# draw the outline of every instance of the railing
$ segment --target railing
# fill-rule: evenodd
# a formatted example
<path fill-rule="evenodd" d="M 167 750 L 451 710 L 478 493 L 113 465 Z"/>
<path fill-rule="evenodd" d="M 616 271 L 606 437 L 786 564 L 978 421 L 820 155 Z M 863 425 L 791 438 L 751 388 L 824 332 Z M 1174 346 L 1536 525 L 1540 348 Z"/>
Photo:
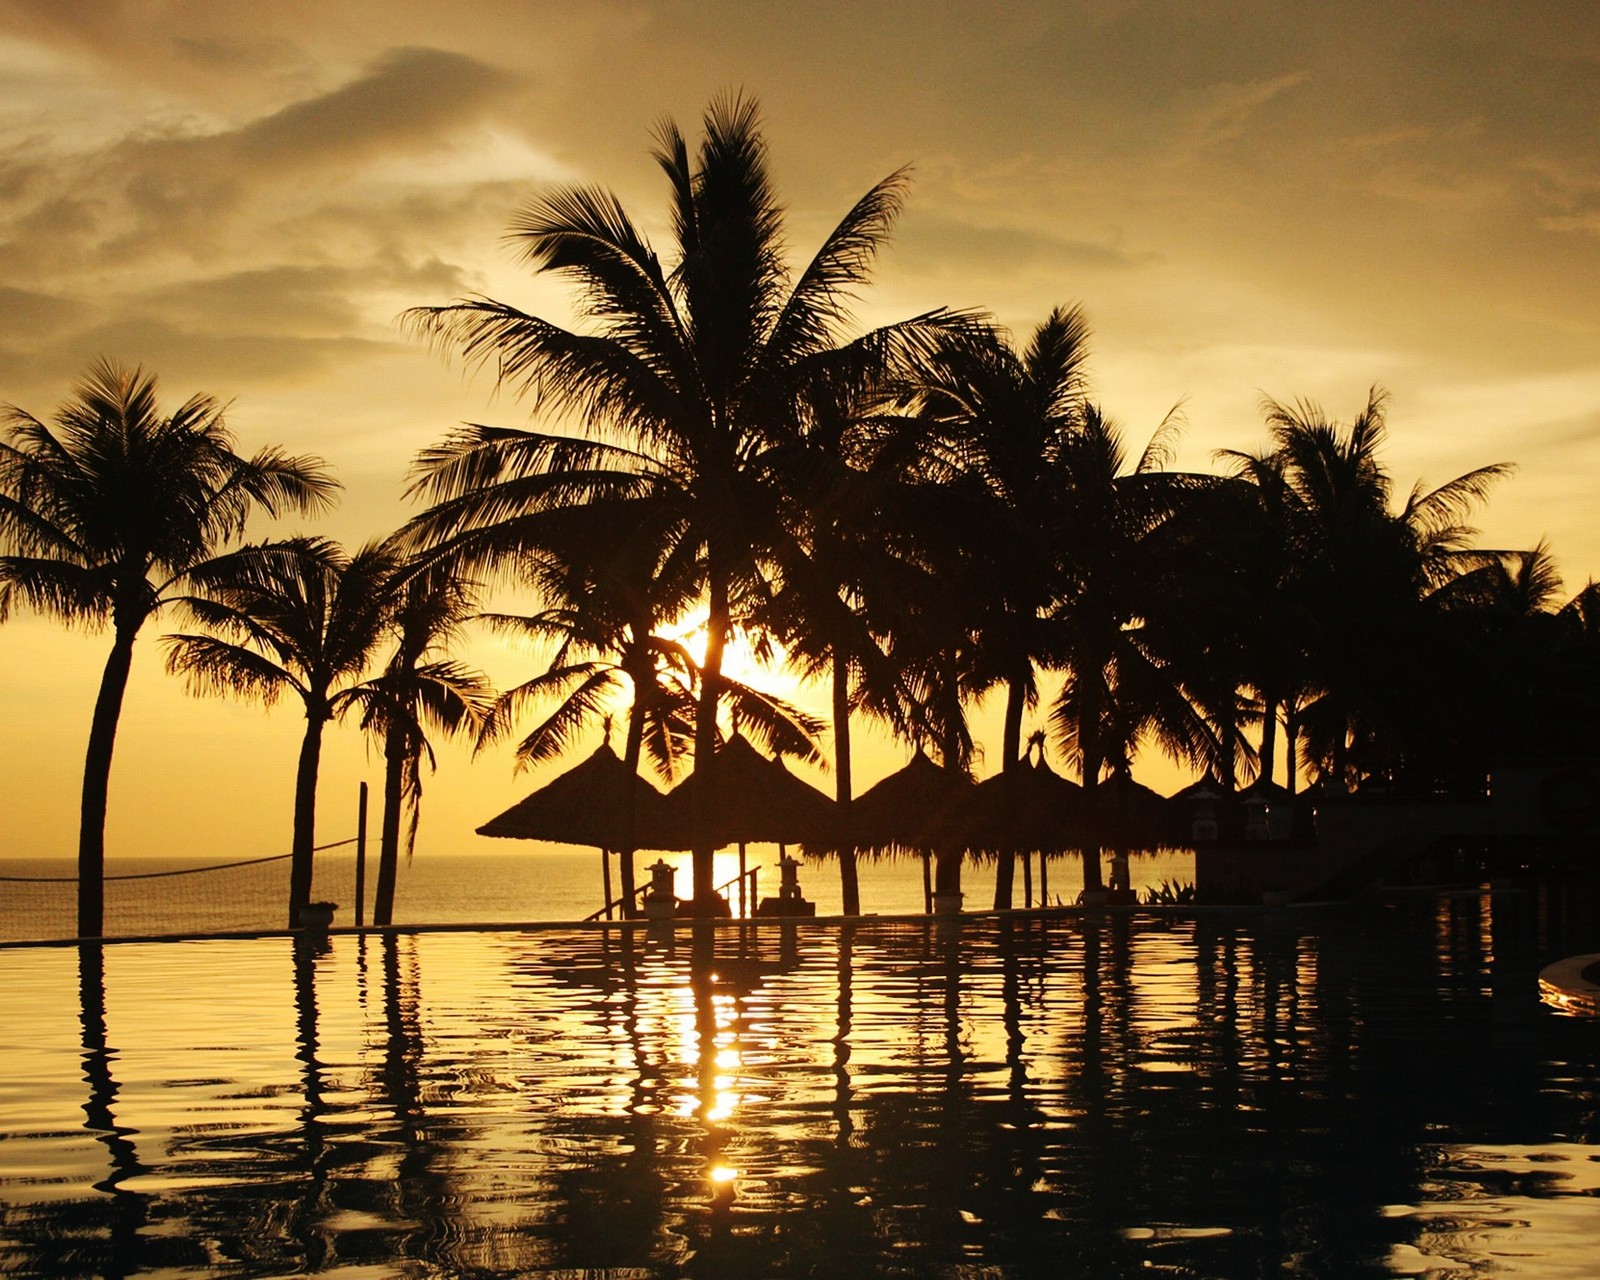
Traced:
<path fill-rule="evenodd" d="M 714 888 L 713 893 L 721 894 L 735 886 L 739 886 L 739 917 L 749 917 L 752 913 L 751 909 L 760 900 L 758 891 L 760 867 L 752 867 Z M 651 888 L 647 883 L 636 887 L 631 895 L 623 895 L 610 901 L 584 918 L 585 922 L 594 922 L 603 918 L 612 919 L 615 912 L 621 912 L 624 919 L 628 918 L 627 908 L 632 900 L 643 896 Z M 745 880 L 750 881 L 747 894 L 743 884 Z"/>

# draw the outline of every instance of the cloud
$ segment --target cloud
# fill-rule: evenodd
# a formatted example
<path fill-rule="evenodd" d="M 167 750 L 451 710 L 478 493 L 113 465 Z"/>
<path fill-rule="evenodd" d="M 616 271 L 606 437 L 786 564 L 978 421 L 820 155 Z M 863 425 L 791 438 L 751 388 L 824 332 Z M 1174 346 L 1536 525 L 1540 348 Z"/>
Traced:
<path fill-rule="evenodd" d="M 36 336 L 60 332 L 85 314 L 86 309 L 81 303 L 49 294 L 0 285 L 0 337 L 10 338 L 14 335 Z"/>
<path fill-rule="evenodd" d="M 990 221 L 978 221 L 925 210 L 911 214 L 896 237 L 896 251 L 911 260 L 928 259 L 942 270 L 965 271 L 975 267 L 994 272 L 1016 271 L 1045 265 L 1120 272 L 1136 269 L 1159 260 L 1159 255 L 1149 250 L 1129 250 L 1118 233 L 1109 233 L 1100 238 L 1058 235 L 1038 226 L 1025 227 Z"/>
<path fill-rule="evenodd" d="M 1219 83 L 1208 86 L 1193 95 L 1197 100 L 1185 124 L 1184 135 L 1189 144 L 1198 149 L 1209 149 L 1233 142 L 1243 137 L 1262 108 L 1270 102 L 1307 81 L 1308 72 L 1296 71 L 1272 78 L 1241 83 Z"/>
<path fill-rule="evenodd" d="M 473 58 L 436 49 L 405 48 L 387 51 L 360 76 L 327 93 L 304 98 L 231 129 L 202 130 L 193 120 L 146 123 L 100 152 L 56 157 L 45 172 L 37 155 L 15 156 L 0 172 L 0 197 L 11 195 L 14 208 L 9 225 L 0 224 L 0 242 L 10 241 L 7 266 L 25 271 L 27 254 L 40 253 L 54 270 L 71 254 L 122 267 L 147 254 L 175 253 L 197 258 L 222 253 L 232 221 L 244 211 L 282 218 L 301 215 L 352 184 L 370 166 L 402 155 L 415 160 L 446 149 L 516 86 L 517 78 Z"/>
<path fill-rule="evenodd" d="M 442 134 L 477 116 L 517 81 L 511 75 L 465 55 L 435 49 L 407 48 L 388 51 L 364 76 L 326 95 L 294 103 L 222 139 L 234 161 L 276 173 L 288 168 L 298 174 L 318 165 L 357 163 L 397 150 L 412 152 L 432 146 Z"/>

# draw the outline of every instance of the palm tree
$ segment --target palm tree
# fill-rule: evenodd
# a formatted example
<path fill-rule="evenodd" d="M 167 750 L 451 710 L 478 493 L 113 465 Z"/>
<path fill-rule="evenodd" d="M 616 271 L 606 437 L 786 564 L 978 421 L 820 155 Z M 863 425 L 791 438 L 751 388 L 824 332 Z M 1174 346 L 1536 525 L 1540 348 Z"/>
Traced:
<path fill-rule="evenodd" d="M 1088 329 L 1080 310 L 1058 308 L 1036 329 L 1025 349 L 1017 352 L 997 329 L 973 327 L 947 336 L 911 373 L 911 405 L 906 427 L 924 438 L 918 465 L 925 477 L 949 490 L 953 519 L 971 542 L 969 606 L 975 615 L 969 690 L 977 694 L 996 684 L 1006 687 L 1001 770 L 1011 772 L 1023 764 L 1022 735 L 1024 712 L 1038 701 L 1038 669 L 1059 665 L 1060 638 L 1049 608 L 1063 591 L 1059 550 L 1065 503 L 1072 501 L 1070 466 L 1083 424 Z M 1003 852 L 997 868 L 994 906 L 999 910 L 1011 906 L 1014 854 Z"/>
<path fill-rule="evenodd" d="M 1143 739 L 1152 736 L 1169 755 L 1182 760 L 1211 762 L 1232 744 L 1219 744 L 1196 704 L 1192 686 L 1202 679 L 1204 648 L 1190 639 L 1194 616 L 1184 589 L 1199 539 L 1192 516 L 1195 502 L 1213 483 L 1209 478 L 1165 471 L 1176 426 L 1169 416 L 1129 471 L 1118 427 L 1095 406 L 1088 406 L 1067 466 L 1070 476 L 1069 517 L 1060 532 L 1064 586 L 1050 610 L 1060 632 L 1067 676 L 1050 715 L 1056 742 L 1078 766 L 1088 800 L 1092 803 L 1105 771 L 1125 785 L 1133 752 Z M 1085 889 L 1101 887 L 1098 853 L 1085 850 Z"/>
<path fill-rule="evenodd" d="M 658 498 L 677 509 L 673 539 L 693 551 L 708 611 L 708 637 L 696 716 L 695 757 L 698 768 L 713 756 L 725 645 L 738 618 L 767 593 L 763 565 L 779 537 L 776 466 L 799 431 L 809 393 L 828 378 L 865 377 L 899 344 L 919 342 L 941 317 L 925 317 L 844 341 L 849 295 L 861 284 L 899 209 L 906 177 L 894 173 L 860 198 L 805 268 L 792 278 L 784 262 L 783 217 L 772 186 L 755 103 L 733 96 L 714 102 L 704 117 L 704 137 L 695 156 L 674 124 L 661 126 L 656 156 L 670 187 L 673 257 L 665 265 L 612 193 L 593 187 L 558 188 L 526 207 L 510 231 L 529 266 L 575 282 L 587 331 L 577 332 L 488 298 L 408 312 L 412 326 L 435 342 L 456 348 L 469 364 L 493 363 L 499 382 L 576 418 L 591 438 L 633 443 L 637 451 L 607 475 L 585 470 L 561 477 L 567 501 L 626 485 L 631 474 L 652 476 Z M 486 444 L 506 483 L 546 470 L 569 441 L 532 432 L 510 432 Z M 709 830 L 702 817 L 693 856 L 696 910 L 715 912 Z M 439 476 L 440 496 L 461 495 L 472 475 Z M 509 488 L 499 496 L 523 501 Z"/>
<path fill-rule="evenodd" d="M 149 618 L 191 590 L 192 578 L 242 532 L 250 512 L 314 511 L 329 505 L 337 486 L 317 460 L 267 449 L 248 458 L 237 455 L 218 400 L 197 394 L 168 416 L 160 412 L 155 376 L 104 360 L 92 368 L 48 425 L 13 405 L 3 409 L 7 437 L 0 445 L 0 548 L 0 618 L 13 598 L 70 622 L 112 627 L 112 645 L 101 678 L 85 756 L 78 849 L 78 930 L 81 937 L 103 933 L 103 881 L 108 787 L 116 733 L 137 635 Z"/>
<path fill-rule="evenodd" d="M 393 580 L 389 632 L 396 646 L 381 675 L 372 680 L 364 697 L 363 723 L 383 738 L 385 773 L 378 880 L 374 902 L 373 923 L 380 926 L 391 924 L 402 820 L 408 815 L 406 844 L 408 858 L 414 845 L 420 810 L 423 762 L 434 763 L 426 731 L 429 727 L 448 734 L 478 732 L 487 721 L 495 694 L 482 674 L 446 656 L 447 647 L 458 638 L 463 623 L 476 612 L 471 590 L 455 575 L 438 567 L 401 567 Z"/>
<path fill-rule="evenodd" d="M 891 551 L 887 534 L 897 526 L 901 506 L 915 497 L 892 466 L 874 466 L 869 452 L 873 418 L 902 391 L 897 380 L 885 377 L 878 386 L 841 386 L 812 395 L 804 434 L 791 465 L 782 467 L 785 541 L 777 552 L 777 590 L 758 617 L 758 625 L 781 642 L 789 669 L 803 681 L 827 681 L 831 690 L 834 782 L 841 829 L 848 833 L 853 795 L 852 711 L 863 710 L 890 725 L 899 736 L 913 736 L 917 709 L 905 675 L 885 651 L 890 636 L 899 628 L 912 570 Z M 846 838 L 837 848 L 843 914 L 860 914 L 860 896 L 856 851 Z"/>
<path fill-rule="evenodd" d="M 293 929 L 311 896 L 316 795 L 323 731 L 328 722 L 357 707 L 371 708 L 376 690 L 364 680 L 389 631 L 398 561 L 392 549 L 372 543 L 350 555 L 325 539 L 299 538 L 245 550 L 215 561 L 198 579 L 205 595 L 184 602 L 188 613 L 214 633 L 182 633 L 166 636 L 168 670 L 185 676 L 191 690 L 253 697 L 270 706 L 286 692 L 301 699 L 306 722 L 296 774 L 288 921 Z"/>
<path fill-rule="evenodd" d="M 1361 412 L 1345 428 L 1330 420 L 1315 404 L 1264 404 L 1272 445 L 1294 507 L 1296 589 L 1308 614 L 1312 680 L 1322 693 L 1304 712 L 1320 776 L 1342 790 L 1358 775 L 1392 769 L 1400 735 L 1419 718 L 1417 699 L 1427 694 L 1436 709 L 1460 708 L 1462 700 L 1440 685 L 1438 609 L 1428 598 L 1455 577 L 1483 562 L 1469 545 L 1473 531 L 1463 523 L 1466 514 L 1510 468 L 1506 463 L 1477 468 L 1431 490 L 1417 484 L 1394 511 L 1391 478 L 1379 458 L 1386 435 L 1386 394 L 1374 388 Z"/>

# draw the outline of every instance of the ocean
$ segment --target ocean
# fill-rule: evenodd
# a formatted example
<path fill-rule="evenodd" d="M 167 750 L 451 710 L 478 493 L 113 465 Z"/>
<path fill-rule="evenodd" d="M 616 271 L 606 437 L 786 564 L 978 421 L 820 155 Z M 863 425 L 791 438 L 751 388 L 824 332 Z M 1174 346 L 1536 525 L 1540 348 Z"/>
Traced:
<path fill-rule="evenodd" d="M 538 842 L 509 842 L 503 851 L 460 853 L 419 852 L 399 869 L 393 922 L 410 925 L 508 924 L 582 920 L 605 902 L 600 852 Z M 284 923 L 289 870 L 287 857 L 211 868 L 215 859 L 175 858 L 110 860 L 106 891 L 106 936 L 140 936 L 280 929 Z M 0 942 L 62 939 L 75 936 L 74 860 L 64 859 L 0 859 Z M 918 858 L 860 859 L 859 872 L 862 912 L 884 916 L 917 914 L 923 910 L 922 870 Z M 350 848 L 318 853 L 312 898 L 338 903 L 335 926 L 356 925 L 356 857 Z M 1136 889 L 1193 881 L 1193 854 L 1173 850 L 1132 859 L 1132 883 Z M 806 858 L 799 873 L 802 892 L 821 916 L 838 915 L 841 903 L 837 865 L 831 858 Z M 1082 885 L 1081 865 L 1075 856 L 1049 860 L 1048 902 L 1072 903 Z M 758 869 L 757 897 L 775 896 L 778 889 L 778 847 L 758 844 L 747 848 L 747 866 Z M 993 864 L 969 863 L 962 869 L 967 908 L 982 909 L 992 905 Z M 638 882 L 658 859 L 675 868 L 678 895 L 690 894 L 689 854 L 636 854 Z M 718 885 L 734 880 L 740 870 L 737 849 L 717 854 Z M 364 922 L 369 922 L 377 869 L 375 846 L 366 858 Z M 611 891 L 619 893 L 617 858 L 611 856 Z M 1023 877 L 1019 867 L 1014 900 L 1022 906 Z M 735 913 L 740 914 L 736 891 L 729 890 Z M 1034 902 L 1040 893 L 1035 859 Z"/>

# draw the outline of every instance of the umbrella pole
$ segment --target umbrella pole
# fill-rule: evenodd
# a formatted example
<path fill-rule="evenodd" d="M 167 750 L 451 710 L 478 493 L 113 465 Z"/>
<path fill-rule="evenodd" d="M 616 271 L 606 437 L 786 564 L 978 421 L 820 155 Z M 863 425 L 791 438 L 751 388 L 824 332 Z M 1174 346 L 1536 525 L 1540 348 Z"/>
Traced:
<path fill-rule="evenodd" d="M 932 887 L 930 865 L 930 856 L 928 850 L 921 850 L 920 854 L 922 867 L 922 882 L 925 914 L 932 914 L 933 907 L 932 898 Z"/>
<path fill-rule="evenodd" d="M 1024 850 L 1021 856 L 1022 860 L 1024 899 L 1024 910 L 1029 909 L 1033 906 L 1032 887 L 1033 878 L 1032 871 L 1032 853 Z"/>
<path fill-rule="evenodd" d="M 605 917 L 608 921 L 612 919 L 612 892 L 610 862 L 609 863 L 610 851 L 602 847 L 601 853 L 604 888 L 604 911 Z"/>
<path fill-rule="evenodd" d="M 742 841 L 738 844 L 739 856 L 739 904 L 741 917 L 748 917 L 747 901 L 746 860 L 746 844 Z"/>
<path fill-rule="evenodd" d="M 1047 868 L 1048 862 L 1048 853 L 1041 850 L 1039 868 L 1040 890 L 1039 898 L 1041 907 L 1049 907 Z"/>

